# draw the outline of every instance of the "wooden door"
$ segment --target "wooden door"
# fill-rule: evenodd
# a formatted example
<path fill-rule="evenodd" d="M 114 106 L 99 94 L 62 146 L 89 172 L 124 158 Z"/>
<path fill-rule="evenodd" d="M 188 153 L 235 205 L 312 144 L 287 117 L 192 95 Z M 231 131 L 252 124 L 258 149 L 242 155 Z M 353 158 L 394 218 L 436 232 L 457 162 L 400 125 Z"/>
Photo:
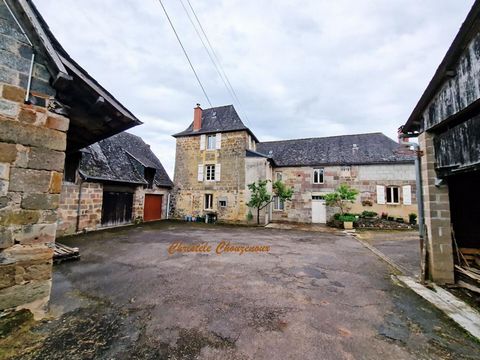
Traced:
<path fill-rule="evenodd" d="M 159 220 L 161 219 L 162 211 L 163 195 L 145 194 L 144 211 L 144 221 L 148 221 Z"/>
<path fill-rule="evenodd" d="M 326 209 L 325 200 L 319 199 L 312 199 L 312 223 L 326 223 Z"/>
<path fill-rule="evenodd" d="M 103 191 L 102 214 L 101 222 L 103 225 L 111 226 L 119 224 L 128 223 L 132 221 L 132 216 L 133 194 L 128 192 Z"/>

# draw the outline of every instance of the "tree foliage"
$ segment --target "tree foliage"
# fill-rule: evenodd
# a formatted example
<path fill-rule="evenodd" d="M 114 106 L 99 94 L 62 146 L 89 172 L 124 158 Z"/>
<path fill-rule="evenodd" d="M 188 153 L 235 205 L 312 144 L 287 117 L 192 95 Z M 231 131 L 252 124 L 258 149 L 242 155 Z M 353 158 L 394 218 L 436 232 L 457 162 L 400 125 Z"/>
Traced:
<path fill-rule="evenodd" d="M 342 215 L 348 211 L 350 207 L 349 203 L 353 203 L 356 199 L 358 192 L 357 190 L 352 188 L 346 184 L 342 184 L 336 189 L 334 193 L 332 193 L 325 195 L 325 202 L 327 206 L 335 207 L 339 208 Z"/>
<path fill-rule="evenodd" d="M 257 222 L 259 225 L 260 210 L 267 206 L 267 205 L 273 201 L 273 196 L 269 192 L 267 188 L 268 182 L 271 180 L 258 180 L 258 181 L 247 185 L 251 193 L 250 201 L 247 204 L 247 206 L 257 209 Z M 279 197 L 282 201 L 286 201 L 291 199 L 293 194 L 293 189 L 286 186 L 282 181 L 278 180 L 272 184 L 273 191 L 274 195 Z"/>

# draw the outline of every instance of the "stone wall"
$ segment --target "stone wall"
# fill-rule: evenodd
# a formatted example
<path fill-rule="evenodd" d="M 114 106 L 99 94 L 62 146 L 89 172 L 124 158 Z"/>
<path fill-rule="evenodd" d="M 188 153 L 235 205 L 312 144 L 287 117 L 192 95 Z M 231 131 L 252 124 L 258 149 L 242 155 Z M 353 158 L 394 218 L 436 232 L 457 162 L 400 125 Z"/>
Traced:
<path fill-rule="evenodd" d="M 144 213 L 144 203 L 146 194 L 150 194 L 163 195 L 162 204 L 162 220 L 167 218 L 168 195 L 171 191 L 167 188 L 165 188 L 154 186 L 154 189 L 148 189 L 141 186 L 136 188 L 134 196 L 133 209 L 133 219 L 136 221 L 143 221 Z"/>
<path fill-rule="evenodd" d="M 244 222 L 247 211 L 245 203 L 245 152 L 247 144 L 247 131 L 242 131 L 222 133 L 221 148 L 217 150 L 200 150 L 200 135 L 177 138 L 174 181 L 176 185 L 174 217 L 181 218 L 188 216 L 200 216 L 204 214 L 204 197 L 207 192 L 213 194 L 213 211 L 218 213 L 219 220 L 230 222 Z M 198 165 L 221 164 L 220 181 L 198 181 Z M 227 200 L 227 206 L 223 208 L 218 205 L 219 199 Z"/>
<path fill-rule="evenodd" d="M 3 3 L 0 3 L 0 209 L 0 310 L 22 306 L 32 309 L 35 313 L 43 308 L 48 300 L 51 286 L 52 260 L 53 251 L 50 246 L 55 240 L 57 213 L 60 195 L 66 144 L 66 134 L 69 124 L 69 120 L 48 111 L 49 98 L 56 93 L 49 85 L 49 75 L 40 57 L 36 58 L 30 105 L 24 103 L 30 61 L 32 50 L 8 13 Z"/>
<path fill-rule="evenodd" d="M 94 231 L 102 228 L 101 219 L 102 214 L 103 184 L 96 182 L 91 182 L 75 183 L 65 182 L 62 186 L 62 190 L 58 212 L 59 216 L 57 230 L 57 237 L 64 236 L 86 231 Z M 133 198 L 132 221 L 143 221 L 145 194 L 153 194 L 164 195 L 162 207 L 162 219 L 166 218 L 167 208 L 167 197 L 170 189 L 156 187 L 153 189 L 146 189 L 142 186 L 137 186 L 135 190 Z M 80 185 L 82 189 L 80 204 L 80 210 L 78 207 L 79 193 Z M 79 211 L 80 213 L 77 230 L 77 215 Z"/>
<path fill-rule="evenodd" d="M 57 237 L 74 234 L 83 231 L 92 231 L 101 226 L 102 201 L 103 193 L 103 185 L 100 183 L 89 182 L 77 183 L 79 184 L 65 182 L 62 186 L 59 208 L 58 212 L 59 216 L 57 230 Z M 80 185 L 82 189 L 81 191 L 80 208 L 78 206 Z M 77 217 L 78 219 L 78 230 L 77 227 Z"/>
<path fill-rule="evenodd" d="M 320 195 L 332 192 L 341 184 L 347 184 L 360 191 L 356 201 L 351 207 L 351 212 L 360 213 L 365 210 L 372 211 L 379 213 L 386 212 L 391 216 L 407 218 L 409 213 L 417 213 L 415 190 L 415 171 L 414 164 L 370 165 L 351 166 L 351 172 L 342 172 L 339 166 L 324 167 L 324 184 L 312 184 L 312 177 L 313 167 L 285 167 L 273 169 L 274 177 L 276 172 L 281 172 L 283 181 L 294 190 L 292 201 L 286 201 L 284 211 L 273 210 L 272 220 L 277 221 L 311 222 L 311 203 L 312 195 Z M 389 186 L 399 186 L 410 185 L 412 205 L 403 205 L 403 195 L 400 190 L 400 205 L 377 204 L 376 185 Z M 370 200 L 373 206 L 363 206 L 362 201 Z M 327 218 L 333 214 L 327 212 Z"/>
<path fill-rule="evenodd" d="M 428 244 L 430 277 L 434 281 L 441 284 L 454 282 L 454 267 L 451 231 L 450 206 L 449 198 L 448 185 L 443 185 L 437 188 L 435 185 L 436 174 L 435 169 L 435 159 L 433 141 L 433 135 L 425 132 L 418 137 L 420 148 L 423 152 L 421 160 L 422 186 L 423 191 L 425 224 L 426 230 L 426 243 Z"/>

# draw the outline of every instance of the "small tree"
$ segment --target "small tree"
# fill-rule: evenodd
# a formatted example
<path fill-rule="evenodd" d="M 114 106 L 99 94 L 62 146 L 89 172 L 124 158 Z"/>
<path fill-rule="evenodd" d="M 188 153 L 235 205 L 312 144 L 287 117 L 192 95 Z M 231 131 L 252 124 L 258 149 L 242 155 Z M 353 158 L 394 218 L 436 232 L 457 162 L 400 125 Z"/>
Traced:
<path fill-rule="evenodd" d="M 267 185 L 270 180 L 260 180 L 256 183 L 248 184 L 248 188 L 251 192 L 251 196 L 250 200 L 247 204 L 247 206 L 257 209 L 257 224 L 261 223 L 260 222 L 260 211 L 273 201 L 273 196 L 267 191 Z M 289 188 L 282 182 L 279 180 L 272 184 L 274 194 L 279 197 L 281 201 L 285 201 L 290 200 L 293 194 L 293 189 Z"/>
<path fill-rule="evenodd" d="M 332 193 L 325 195 L 325 205 L 333 207 L 338 207 L 342 215 L 346 213 L 350 208 L 349 203 L 353 203 L 356 199 L 358 192 L 357 190 L 352 188 L 346 184 L 342 184 L 336 189 L 334 193 Z"/>

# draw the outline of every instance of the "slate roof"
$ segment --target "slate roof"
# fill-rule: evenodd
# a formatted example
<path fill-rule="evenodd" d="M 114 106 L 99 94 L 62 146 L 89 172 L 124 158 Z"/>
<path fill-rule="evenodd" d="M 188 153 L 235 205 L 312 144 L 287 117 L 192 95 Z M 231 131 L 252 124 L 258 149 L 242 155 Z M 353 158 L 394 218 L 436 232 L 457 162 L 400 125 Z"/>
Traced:
<path fill-rule="evenodd" d="M 257 152 L 271 156 L 276 166 L 308 166 L 331 165 L 387 164 L 392 163 L 410 163 L 414 161 L 414 156 L 407 152 L 400 150 L 400 146 L 394 141 L 381 133 L 369 133 L 363 134 L 337 136 L 276 141 L 258 143 L 256 148 Z M 358 149 L 354 150 L 354 143 Z"/>
<path fill-rule="evenodd" d="M 149 146 L 139 137 L 126 132 L 123 132 L 103 140 L 102 140 L 83 149 L 79 169 L 82 176 L 88 179 L 103 181 L 110 181 L 137 184 L 147 184 L 143 171 L 145 167 L 155 168 L 156 170 L 154 181 L 158 186 L 169 187 L 174 187 L 172 182 L 159 160 L 151 150 Z"/>
<path fill-rule="evenodd" d="M 225 105 L 206 109 L 202 109 L 202 125 L 200 130 L 196 131 L 193 130 L 193 121 L 187 129 L 172 136 L 176 137 L 189 136 L 201 134 L 224 132 L 229 132 L 241 130 L 247 131 L 257 142 L 258 140 L 250 129 L 244 125 L 233 105 Z"/>

